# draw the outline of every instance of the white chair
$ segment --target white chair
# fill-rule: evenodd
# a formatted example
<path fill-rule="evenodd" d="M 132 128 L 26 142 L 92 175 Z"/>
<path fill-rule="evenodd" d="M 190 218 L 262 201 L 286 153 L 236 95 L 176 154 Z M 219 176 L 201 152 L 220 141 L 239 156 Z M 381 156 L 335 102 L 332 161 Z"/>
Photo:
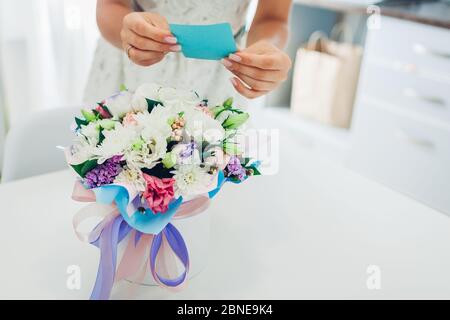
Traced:
<path fill-rule="evenodd" d="M 70 126 L 73 121 L 74 117 L 80 113 L 80 108 L 71 108 L 57 108 L 31 113 L 18 123 L 13 125 L 7 135 L 5 144 L 2 174 L 2 182 L 7 182 L 50 172 L 61 170 L 67 167 L 63 151 L 57 148 L 57 146 L 69 146 L 75 134 L 70 130 Z"/>

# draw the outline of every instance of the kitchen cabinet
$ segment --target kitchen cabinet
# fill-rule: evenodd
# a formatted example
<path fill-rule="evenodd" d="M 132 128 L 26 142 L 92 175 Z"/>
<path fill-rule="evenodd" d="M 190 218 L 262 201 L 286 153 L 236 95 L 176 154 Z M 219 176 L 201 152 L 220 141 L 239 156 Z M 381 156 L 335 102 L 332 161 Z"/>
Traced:
<path fill-rule="evenodd" d="M 380 29 L 368 30 L 359 86 L 351 132 L 351 146 L 348 159 L 348 164 L 350 168 L 415 198 L 440 211 L 450 214 L 450 33 L 449 29 L 383 16 Z"/>

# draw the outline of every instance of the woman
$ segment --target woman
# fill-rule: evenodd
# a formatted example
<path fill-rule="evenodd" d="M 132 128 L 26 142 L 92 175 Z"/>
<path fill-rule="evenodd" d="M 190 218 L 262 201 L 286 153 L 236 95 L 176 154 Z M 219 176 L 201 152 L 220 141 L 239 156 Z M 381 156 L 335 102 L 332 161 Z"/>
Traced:
<path fill-rule="evenodd" d="M 232 96 L 237 92 L 248 98 L 255 98 L 265 94 L 276 88 L 286 78 L 291 65 L 290 57 L 281 50 L 286 44 L 288 36 L 288 22 L 291 0 L 259 0 L 256 14 L 248 34 L 245 46 L 240 43 L 245 25 L 246 13 L 250 0 L 98 0 L 97 9 L 97 22 L 103 38 L 98 45 L 85 97 L 86 103 L 94 103 L 116 91 L 123 82 L 132 91 L 141 84 L 148 82 L 157 82 L 166 86 L 195 89 L 202 97 L 216 100 Z M 236 41 L 241 50 L 219 62 L 215 61 L 186 59 L 180 52 L 181 48 L 177 43 L 177 39 L 170 32 L 169 23 L 186 24 L 210 24 L 228 21 L 232 26 Z"/>

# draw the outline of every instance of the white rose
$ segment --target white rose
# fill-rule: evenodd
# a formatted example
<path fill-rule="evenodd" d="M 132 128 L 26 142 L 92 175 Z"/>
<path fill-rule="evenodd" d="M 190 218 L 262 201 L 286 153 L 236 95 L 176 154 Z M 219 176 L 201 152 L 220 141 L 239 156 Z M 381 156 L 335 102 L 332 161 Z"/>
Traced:
<path fill-rule="evenodd" d="M 146 98 L 147 99 L 159 101 L 158 95 L 158 92 L 160 88 L 160 86 L 154 83 L 148 83 L 142 85 L 138 87 L 133 96 L 131 104 L 134 111 L 142 111 L 147 110 L 148 106 Z"/>
<path fill-rule="evenodd" d="M 176 109 L 180 112 L 187 108 L 191 108 L 199 104 L 201 100 L 194 91 L 190 90 L 177 89 L 168 87 L 166 88 L 161 88 L 159 92 L 159 100 L 166 106 L 170 106 Z"/>
<path fill-rule="evenodd" d="M 131 111 L 132 111 L 131 106 L 132 95 L 130 92 L 126 91 L 122 91 L 122 92 L 116 94 L 106 99 L 104 104 L 108 109 L 111 114 L 116 118 L 119 118 L 123 116 L 127 113 Z"/>
<path fill-rule="evenodd" d="M 192 137 L 196 140 L 205 140 L 211 143 L 217 142 L 223 140 L 225 136 L 225 131 L 220 122 L 219 122 L 212 118 L 208 115 L 199 110 L 195 110 L 194 112 L 190 112 L 186 113 L 184 117 L 186 121 L 185 129 L 187 134 Z"/>
<path fill-rule="evenodd" d="M 178 93 L 176 89 L 174 88 L 168 87 L 164 87 L 166 88 L 161 88 L 158 93 L 158 97 L 161 102 L 165 105 L 171 106 L 169 105 L 177 104 L 179 101 Z"/>
<path fill-rule="evenodd" d="M 152 168 L 160 159 L 164 158 L 167 148 L 167 141 L 160 136 L 156 134 L 157 135 L 150 135 L 144 139 L 144 142 L 140 148 L 141 149 L 136 149 L 130 148 L 126 150 L 124 156 L 127 164 L 135 168 Z"/>
<path fill-rule="evenodd" d="M 179 94 L 179 99 L 185 104 L 189 105 L 193 107 L 198 105 L 201 101 L 200 97 L 192 90 L 179 90 L 178 96 Z"/>

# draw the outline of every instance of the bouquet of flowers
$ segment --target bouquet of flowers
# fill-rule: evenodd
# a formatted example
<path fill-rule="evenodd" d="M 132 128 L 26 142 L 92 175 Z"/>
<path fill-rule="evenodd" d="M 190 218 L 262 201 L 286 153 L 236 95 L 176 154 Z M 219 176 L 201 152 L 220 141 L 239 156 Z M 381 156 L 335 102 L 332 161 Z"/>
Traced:
<path fill-rule="evenodd" d="M 99 247 L 101 255 L 97 278 L 91 298 L 96 299 L 108 299 L 115 281 L 127 278 L 139 278 L 147 267 L 158 284 L 167 288 L 178 288 L 185 282 L 189 268 L 189 254 L 180 232 L 170 223 L 172 219 L 183 218 L 201 213 L 227 180 L 238 184 L 250 176 L 261 174 L 258 170 L 259 162 L 243 156 L 237 141 L 242 127 L 250 115 L 234 106 L 231 98 L 220 104 L 213 104 L 200 98 L 195 92 L 164 87 L 154 84 L 144 84 L 133 93 L 122 87 L 120 92 L 106 99 L 90 110 L 81 110 L 82 117 L 75 118 L 74 129 L 76 136 L 72 145 L 65 150 L 67 161 L 78 176 L 72 197 L 78 201 L 93 202 L 74 216 L 74 227 L 79 238 Z M 169 278 L 162 276 L 163 272 L 158 264 L 159 255 L 174 255 L 184 267 L 184 271 L 179 277 Z M 91 217 L 100 217 L 100 221 L 88 234 L 78 231 L 80 223 Z M 117 246 L 128 235 L 129 242 L 119 264 L 117 264 Z M 139 263 L 143 256 L 145 263 Z"/>

